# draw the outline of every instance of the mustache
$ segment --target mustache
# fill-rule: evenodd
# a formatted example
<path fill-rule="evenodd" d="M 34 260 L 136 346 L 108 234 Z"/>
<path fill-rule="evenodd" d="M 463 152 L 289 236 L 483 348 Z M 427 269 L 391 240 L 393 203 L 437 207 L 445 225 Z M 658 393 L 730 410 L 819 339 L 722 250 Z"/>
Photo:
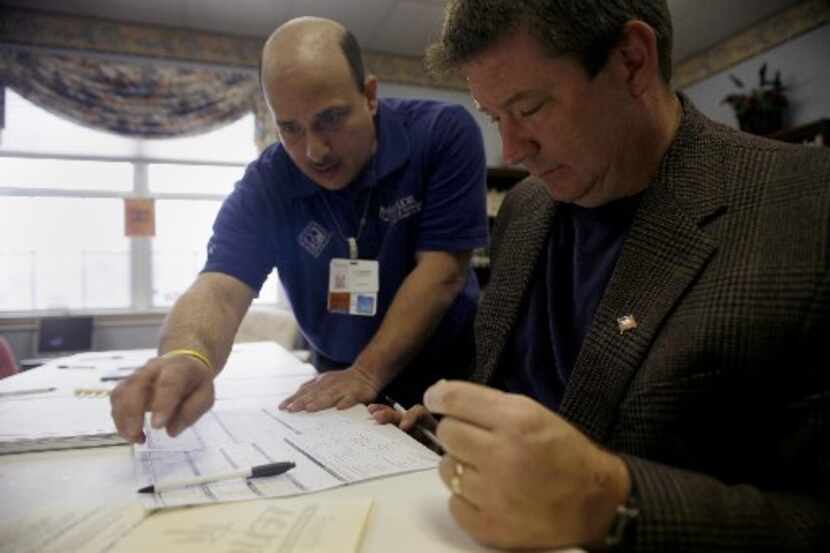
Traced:
<path fill-rule="evenodd" d="M 333 157 L 327 157 L 320 161 L 309 161 L 309 165 L 314 169 L 318 170 L 330 168 L 338 163 L 337 159 Z"/>

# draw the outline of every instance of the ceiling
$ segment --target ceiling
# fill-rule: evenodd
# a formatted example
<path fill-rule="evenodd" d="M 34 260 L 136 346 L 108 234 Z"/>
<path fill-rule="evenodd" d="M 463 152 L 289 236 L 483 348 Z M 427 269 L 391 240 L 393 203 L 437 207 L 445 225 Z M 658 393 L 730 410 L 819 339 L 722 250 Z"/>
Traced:
<path fill-rule="evenodd" d="M 338 20 L 351 29 L 365 49 L 396 54 L 421 55 L 425 47 L 436 38 L 440 31 L 445 0 L 231 0 L 60 0 L 0 0 L 0 6 L 24 7 L 125 21 L 156 24 L 241 35 L 266 37 L 276 26 L 291 18 L 302 15 L 323 16 Z M 765 18 L 801 1 L 794 0 L 668 0 L 675 24 L 675 41 L 674 60 L 679 61 L 708 48 Z"/>

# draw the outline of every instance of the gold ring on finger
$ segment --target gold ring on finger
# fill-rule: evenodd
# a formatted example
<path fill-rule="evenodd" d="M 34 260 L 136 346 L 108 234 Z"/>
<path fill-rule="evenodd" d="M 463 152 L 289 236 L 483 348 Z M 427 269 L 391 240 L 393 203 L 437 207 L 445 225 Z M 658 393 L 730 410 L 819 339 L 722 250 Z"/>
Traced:
<path fill-rule="evenodd" d="M 460 461 L 456 460 L 454 462 L 454 473 L 450 479 L 450 487 L 453 494 L 458 496 L 462 496 L 462 488 L 461 479 L 463 476 L 465 469 L 464 465 Z"/>
<path fill-rule="evenodd" d="M 461 481 L 460 477 L 457 475 L 453 475 L 450 480 L 450 485 L 452 493 L 457 496 L 462 496 Z"/>

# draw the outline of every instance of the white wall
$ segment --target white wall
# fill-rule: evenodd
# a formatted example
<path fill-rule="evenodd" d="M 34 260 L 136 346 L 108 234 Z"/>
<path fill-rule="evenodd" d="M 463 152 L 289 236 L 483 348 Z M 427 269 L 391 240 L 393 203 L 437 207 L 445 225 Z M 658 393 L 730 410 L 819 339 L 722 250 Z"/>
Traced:
<path fill-rule="evenodd" d="M 431 99 L 463 105 L 473 116 L 479 124 L 483 134 L 487 163 L 490 167 L 503 165 L 501 154 L 501 142 L 497 127 L 490 122 L 488 118 L 476 110 L 473 102 L 468 92 L 443 89 L 437 89 L 389 83 L 381 83 L 380 90 L 380 96 L 385 97 L 412 98 L 421 99 Z"/>
<path fill-rule="evenodd" d="M 766 61 L 768 78 L 773 77 L 776 70 L 780 70 L 790 103 L 790 107 L 785 117 L 785 128 L 813 122 L 818 119 L 830 117 L 830 25 L 824 25 L 758 56 L 683 89 L 700 111 L 711 118 L 737 128 L 737 120 L 730 106 L 720 103 L 724 96 L 737 90 L 728 75 L 733 74 L 744 82 L 745 89 L 758 86 L 758 70 Z"/>

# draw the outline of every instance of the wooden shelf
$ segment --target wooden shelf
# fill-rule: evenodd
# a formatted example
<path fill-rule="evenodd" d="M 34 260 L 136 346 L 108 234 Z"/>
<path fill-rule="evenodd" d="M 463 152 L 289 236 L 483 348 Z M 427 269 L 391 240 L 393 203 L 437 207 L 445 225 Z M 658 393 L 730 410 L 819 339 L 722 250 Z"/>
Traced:
<path fill-rule="evenodd" d="M 826 147 L 830 146 L 830 119 L 823 118 L 814 122 L 796 127 L 776 132 L 768 135 L 768 138 L 794 143 L 804 143 L 809 144 L 822 145 Z"/>

